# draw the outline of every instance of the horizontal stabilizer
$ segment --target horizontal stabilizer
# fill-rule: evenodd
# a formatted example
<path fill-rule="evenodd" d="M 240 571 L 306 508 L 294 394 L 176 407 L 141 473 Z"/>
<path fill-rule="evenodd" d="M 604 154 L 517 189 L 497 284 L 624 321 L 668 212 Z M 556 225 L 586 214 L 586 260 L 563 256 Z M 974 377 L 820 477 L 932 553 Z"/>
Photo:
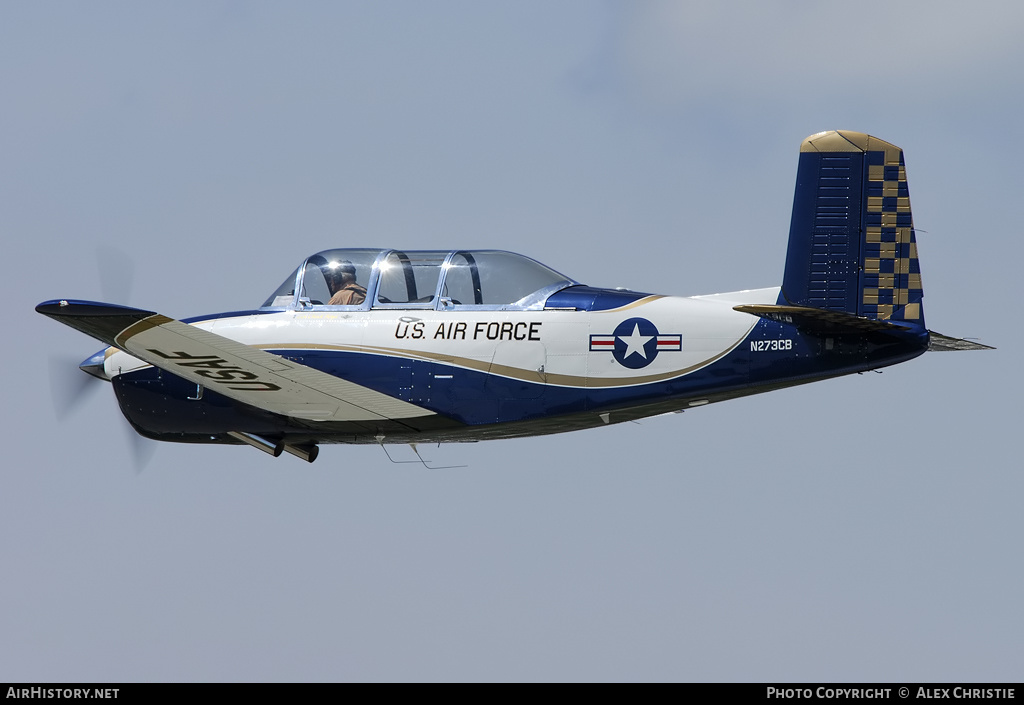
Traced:
<path fill-rule="evenodd" d="M 758 304 L 733 306 L 734 310 L 754 315 L 778 322 L 788 323 L 814 334 L 825 333 L 837 334 L 877 332 L 895 334 L 904 333 L 908 330 L 907 326 L 839 311 L 808 307 Z"/>
<path fill-rule="evenodd" d="M 758 305 L 734 305 L 733 309 L 778 322 L 790 324 L 815 335 L 826 334 L 836 335 L 845 333 L 858 334 L 870 333 L 901 334 L 920 329 L 915 326 L 900 325 L 886 321 L 867 318 L 843 312 L 807 307 L 756 304 Z M 966 339 L 955 338 L 929 331 L 928 351 L 951 351 L 995 349 L 994 347 Z"/>
<path fill-rule="evenodd" d="M 975 350 L 987 350 L 996 349 L 993 347 L 970 340 L 950 337 L 930 331 L 929 351 L 952 351 Z"/>
<path fill-rule="evenodd" d="M 79 330 L 107 344 L 118 348 L 154 366 L 240 402 L 284 416 L 311 421 L 375 421 L 421 417 L 435 414 L 428 410 L 285 358 L 155 313 L 126 307 L 85 301 L 53 300 L 35 307 L 38 312 Z"/>

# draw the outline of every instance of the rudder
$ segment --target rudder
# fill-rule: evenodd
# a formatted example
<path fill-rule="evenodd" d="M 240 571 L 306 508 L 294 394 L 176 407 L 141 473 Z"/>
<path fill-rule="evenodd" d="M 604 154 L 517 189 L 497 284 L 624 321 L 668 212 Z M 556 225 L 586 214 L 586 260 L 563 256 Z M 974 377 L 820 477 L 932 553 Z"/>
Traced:
<path fill-rule="evenodd" d="M 902 321 L 924 327 L 923 292 L 903 154 L 899 147 L 862 133 L 847 131 L 830 131 L 812 135 L 802 142 L 784 279 L 779 303 L 845 312 L 877 320 Z"/>

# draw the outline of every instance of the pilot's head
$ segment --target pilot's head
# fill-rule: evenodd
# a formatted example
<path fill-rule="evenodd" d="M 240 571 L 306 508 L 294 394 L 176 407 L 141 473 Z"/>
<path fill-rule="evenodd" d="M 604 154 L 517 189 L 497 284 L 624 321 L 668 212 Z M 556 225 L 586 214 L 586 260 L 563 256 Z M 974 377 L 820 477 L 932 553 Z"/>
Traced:
<path fill-rule="evenodd" d="M 349 283 L 356 281 L 356 270 L 354 265 L 348 260 L 335 260 L 322 265 L 324 276 L 332 290 L 336 290 L 344 286 Z"/>

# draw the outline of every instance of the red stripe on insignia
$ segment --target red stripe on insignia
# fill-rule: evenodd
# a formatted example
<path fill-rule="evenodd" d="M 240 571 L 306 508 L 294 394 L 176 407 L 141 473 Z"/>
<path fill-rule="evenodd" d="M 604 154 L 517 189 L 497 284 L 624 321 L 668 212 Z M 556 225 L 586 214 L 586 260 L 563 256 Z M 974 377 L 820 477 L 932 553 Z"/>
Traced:
<path fill-rule="evenodd" d="M 681 350 L 681 335 L 659 335 L 657 342 L 657 349 L 662 350 Z"/>

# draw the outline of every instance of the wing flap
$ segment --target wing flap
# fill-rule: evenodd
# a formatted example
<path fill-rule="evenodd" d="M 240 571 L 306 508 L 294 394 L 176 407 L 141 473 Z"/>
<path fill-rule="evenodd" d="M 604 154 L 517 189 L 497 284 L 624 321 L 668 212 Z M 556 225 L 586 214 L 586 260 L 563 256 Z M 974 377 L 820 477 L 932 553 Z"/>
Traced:
<path fill-rule="evenodd" d="M 289 417 L 318 421 L 373 421 L 429 416 L 434 412 L 284 358 L 153 312 L 90 302 L 68 301 L 49 301 L 36 307 L 37 311 L 121 349 L 146 362 L 240 402 Z"/>

